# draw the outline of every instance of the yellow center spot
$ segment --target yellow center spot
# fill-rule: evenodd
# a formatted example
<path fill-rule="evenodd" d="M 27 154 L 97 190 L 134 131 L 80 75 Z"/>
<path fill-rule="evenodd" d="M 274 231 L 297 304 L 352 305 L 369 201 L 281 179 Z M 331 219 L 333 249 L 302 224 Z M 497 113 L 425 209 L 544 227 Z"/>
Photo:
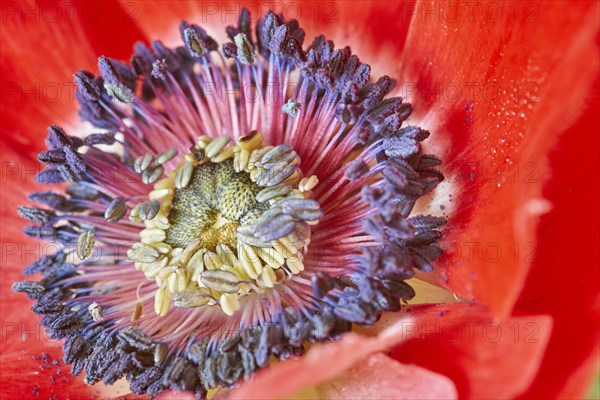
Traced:
<path fill-rule="evenodd" d="M 236 221 L 228 221 L 219 226 L 216 223 L 204 231 L 200 236 L 200 246 L 214 252 L 218 244 L 223 244 L 231 248 L 235 248 L 237 244 L 237 239 L 236 234 L 237 228 L 240 224 Z M 220 218 L 220 220 L 225 220 L 224 218 Z"/>

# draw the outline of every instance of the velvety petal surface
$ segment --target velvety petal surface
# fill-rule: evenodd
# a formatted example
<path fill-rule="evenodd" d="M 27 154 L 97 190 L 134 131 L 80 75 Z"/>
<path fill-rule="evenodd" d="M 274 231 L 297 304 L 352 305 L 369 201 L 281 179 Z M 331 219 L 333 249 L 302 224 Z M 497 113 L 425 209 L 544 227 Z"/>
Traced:
<path fill-rule="evenodd" d="M 363 362 L 357 364 L 331 381 L 316 387 L 315 391 L 321 399 L 368 399 L 375 398 L 383 400 L 420 399 L 456 399 L 457 395 L 453 384 L 450 380 L 423 368 L 412 365 L 402 364 L 380 353 L 371 356 Z"/>
<path fill-rule="evenodd" d="M 600 239 L 597 223 L 600 219 L 600 164 L 599 154 L 600 108 L 598 80 L 595 82 L 590 101 L 582 118 L 566 132 L 550 155 L 550 166 L 552 177 L 543 191 L 554 208 L 542 218 L 538 229 L 540 236 L 539 250 L 535 258 L 524 288 L 515 307 L 515 313 L 543 313 L 551 315 L 554 321 L 554 328 L 539 372 L 535 380 L 523 398 L 581 398 L 585 396 L 590 384 L 600 368 L 598 359 L 600 307 L 600 253 L 596 250 Z"/>
<path fill-rule="evenodd" d="M 391 356 L 403 363 L 413 363 L 448 377 L 455 383 L 460 398 L 513 398 L 527 390 L 540 367 L 552 329 L 552 321 L 550 317 L 541 315 L 512 318 L 497 322 L 480 306 L 461 303 L 448 305 L 428 306 L 414 306 L 408 314 L 414 318 L 415 323 L 404 327 L 404 340 L 392 351 Z"/>
<path fill-rule="evenodd" d="M 121 381 L 109 388 L 101 384 L 90 386 L 85 384 L 82 376 L 74 377 L 70 374 L 70 367 L 62 362 L 62 354 L 59 348 L 42 353 L 26 351 L 16 352 L 0 356 L 0 364 L 2 368 L 2 374 L 0 374 L 0 391 L 2 398 L 11 399 L 48 399 L 52 398 L 70 400 L 120 398 L 127 393 Z M 147 399 L 147 396 L 139 396 L 127 394 L 127 399 L 134 400 Z"/>
<path fill-rule="evenodd" d="M 399 90 L 413 103 L 416 120 L 434 133 L 432 150 L 445 161 L 444 172 L 447 179 L 437 190 L 432 208 L 442 206 L 450 219 L 445 232 L 446 256 L 439 264 L 437 284 L 445 284 L 458 294 L 488 305 L 495 315 L 508 315 L 523 286 L 532 260 L 541 243 L 536 239 L 539 216 L 550 209 L 551 205 L 542 195 L 542 185 L 549 177 L 547 155 L 559 136 L 581 113 L 588 90 L 598 68 L 597 48 L 594 39 L 598 31 L 598 2 L 543 2 L 513 3 L 518 10 L 512 10 L 508 3 L 490 3 L 459 10 L 456 3 L 438 2 L 417 2 L 408 36 L 397 71 L 401 84 Z"/>

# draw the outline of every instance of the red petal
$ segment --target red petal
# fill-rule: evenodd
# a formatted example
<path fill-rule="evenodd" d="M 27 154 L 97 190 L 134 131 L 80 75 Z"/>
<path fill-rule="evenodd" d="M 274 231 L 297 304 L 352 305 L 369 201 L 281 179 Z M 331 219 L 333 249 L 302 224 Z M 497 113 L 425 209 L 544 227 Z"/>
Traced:
<path fill-rule="evenodd" d="M 178 28 L 182 20 L 202 25 L 206 28 L 205 23 L 209 20 L 223 27 L 235 24 L 240 7 L 239 3 L 225 1 L 221 2 L 169 1 L 165 2 L 119 0 L 122 7 L 132 13 L 141 31 L 149 38 L 153 40 L 160 40 L 168 45 L 183 45 Z M 214 31 L 208 33 L 214 36 Z M 222 10 L 229 10 L 228 14 Z M 222 34 L 225 38 L 224 31 Z"/>
<path fill-rule="evenodd" d="M 403 332 L 408 337 L 415 337 L 400 344 L 392 353 L 392 357 L 404 363 L 413 363 L 449 377 L 455 383 L 460 398 L 512 398 L 524 392 L 536 375 L 544 354 L 551 330 L 551 319 L 546 316 L 515 317 L 501 322 L 494 322 L 488 313 L 479 306 L 462 303 L 449 305 L 414 307 L 412 314 L 416 319 L 416 324 Z"/>
<path fill-rule="evenodd" d="M 374 354 L 364 362 L 359 363 L 333 380 L 316 388 L 321 399 L 367 399 L 376 398 L 381 400 L 388 399 L 392 400 L 411 399 L 453 399 L 458 397 L 453 383 L 443 376 L 413 365 L 405 365 L 393 360 L 382 354 Z"/>
<path fill-rule="evenodd" d="M 598 30 L 598 2 L 471 3 L 472 14 L 464 8 L 456 15 L 458 3 L 424 2 L 417 5 L 401 63 L 402 90 L 412 101 L 420 124 L 432 130 L 437 154 L 446 162 L 444 170 L 452 198 L 445 198 L 450 214 L 445 237 L 446 255 L 440 264 L 441 275 L 451 289 L 460 294 L 487 304 L 495 315 L 505 315 L 509 313 L 522 287 L 529 268 L 531 254 L 536 243 L 536 228 L 539 216 L 549 204 L 541 200 L 541 187 L 549 176 L 546 157 L 559 135 L 580 113 L 586 94 L 598 68 L 597 52 L 594 37 Z"/>
<path fill-rule="evenodd" d="M 97 70 L 97 57 L 105 52 L 112 57 L 129 58 L 133 41 L 143 38 L 132 21 L 123 15 L 123 11 L 115 1 L 99 2 L 85 2 L 24 1 L 3 4 L 2 63 L 3 114 L 2 138 L 32 155 L 41 150 L 46 127 L 53 123 L 67 127 L 76 127 L 78 122 L 77 109 L 74 93 L 75 86 L 72 76 L 79 69 Z"/>
<path fill-rule="evenodd" d="M 0 375 L 0 392 L 4 398 L 16 399 L 20 398 L 27 399 L 37 398 L 42 399 L 56 398 L 65 399 L 101 399 L 125 394 L 119 384 L 114 387 L 108 387 L 101 384 L 89 386 L 84 383 L 82 376 L 74 377 L 70 374 L 70 367 L 61 361 L 60 351 L 51 351 L 43 354 L 36 354 L 29 352 L 10 353 L 0 357 L 2 368 Z M 147 397 L 127 395 L 128 399 L 137 400 L 147 399 Z"/>
<path fill-rule="evenodd" d="M 196 398 L 194 394 L 190 392 L 179 392 L 167 391 L 162 393 L 155 399 L 160 400 L 175 400 L 173 399 L 182 400 L 195 400 Z"/>
<path fill-rule="evenodd" d="M 554 318 L 554 327 L 541 369 L 532 386 L 523 396 L 527 398 L 579 398 L 583 397 L 598 369 L 598 345 L 600 312 L 598 300 L 600 296 L 600 253 L 596 250 L 600 239 L 597 223 L 600 218 L 600 181 L 599 140 L 600 122 L 598 118 L 600 108 L 598 80 L 596 81 L 594 97 L 582 119 L 568 131 L 549 158 L 553 176 L 543 192 L 554 205 L 553 210 L 541 219 L 539 230 L 539 249 L 522 293 L 516 306 L 516 313 L 547 313 Z"/>
<path fill-rule="evenodd" d="M 385 330 L 377 337 L 370 338 L 354 333 L 347 333 L 340 342 L 313 345 L 305 356 L 295 360 L 289 360 L 276 364 L 269 368 L 258 372 L 253 380 L 245 383 L 238 389 L 231 392 L 231 399 L 276 399 L 291 395 L 304 387 L 325 382 L 334 378 L 371 354 L 385 349 L 405 339 L 404 333 L 406 326 L 410 326 L 414 323 L 409 317 L 398 321 L 391 327 Z M 454 397 L 454 389 L 450 383 L 441 376 L 431 375 L 426 381 L 418 381 L 417 385 L 412 387 L 416 393 L 421 393 L 436 381 L 435 386 L 447 390 L 444 397 Z M 407 382 L 396 382 L 401 386 L 414 385 L 414 379 Z M 377 391 L 377 386 L 370 386 L 367 380 L 362 380 L 363 386 L 369 386 L 373 390 Z M 369 397 L 379 397 L 376 392 L 372 392 Z"/>
<path fill-rule="evenodd" d="M 62 398 L 91 398 L 93 393 L 92 388 L 84 384 L 82 378 L 75 378 L 70 375 L 68 366 L 61 362 L 59 352 L 56 351 L 42 359 L 41 355 L 36 355 L 27 352 L 11 353 L 1 357 L 2 365 L 2 373 L 0 377 L 0 392 L 8 398 L 38 398 L 46 399 L 58 394 Z M 55 366 L 53 362 L 59 363 Z"/>
<path fill-rule="evenodd" d="M 96 58 L 103 54 L 109 57 L 128 61 L 133 53 L 133 45 L 136 41 L 145 39 L 146 37 L 137 24 L 145 17 L 139 13 L 139 9 L 132 1 L 121 4 L 116 0 L 104 0 L 100 2 L 90 4 L 88 0 L 76 0 L 72 7 L 75 11 Z M 48 0 L 51 4 L 53 0 Z"/>

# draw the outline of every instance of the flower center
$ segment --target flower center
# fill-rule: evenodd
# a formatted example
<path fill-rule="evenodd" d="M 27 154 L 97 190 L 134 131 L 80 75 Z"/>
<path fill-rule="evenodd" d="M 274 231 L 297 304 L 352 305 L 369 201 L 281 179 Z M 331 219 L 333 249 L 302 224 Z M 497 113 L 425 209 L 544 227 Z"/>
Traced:
<path fill-rule="evenodd" d="M 236 231 L 238 226 L 254 222 L 258 216 L 268 209 L 268 203 L 260 203 L 256 200 L 256 196 L 262 189 L 251 180 L 249 174 L 244 171 L 236 172 L 233 167 L 231 159 L 220 163 L 209 162 L 198 165 L 192 171 L 188 186 L 177 190 L 173 199 L 173 204 L 169 216 L 170 228 L 166 231 L 167 237 L 165 242 L 174 247 L 185 247 L 194 240 L 200 238 L 199 246 L 215 252 L 218 244 L 222 243 L 231 248 L 235 248 L 237 244 Z"/>
<path fill-rule="evenodd" d="M 175 307 L 186 308 L 219 305 L 225 314 L 232 315 L 241 307 L 240 298 L 251 293 L 260 293 L 281 283 L 302 271 L 304 250 L 310 239 L 310 224 L 317 223 L 322 214 L 318 202 L 312 199 L 311 189 L 318 183 L 315 177 L 301 179 L 298 156 L 291 146 L 285 144 L 273 147 L 264 145 L 262 135 L 256 131 L 239 139 L 235 145 L 228 146 L 230 138 L 224 135 L 215 139 L 202 136 L 165 179 L 156 182 L 147 202 L 135 205 L 130 217 L 133 221 L 144 221 L 145 229 L 140 232 L 140 242 L 133 245 L 128 254 L 135 262 L 136 268 L 143 271 L 147 278 L 155 280 L 159 287 L 155 296 L 155 310 L 158 315 L 165 316 L 172 302 Z M 150 183 L 155 171 L 164 172 L 164 165 L 175 157 L 176 150 L 169 150 L 155 158 L 148 154 L 136 160 L 135 168 Z"/>

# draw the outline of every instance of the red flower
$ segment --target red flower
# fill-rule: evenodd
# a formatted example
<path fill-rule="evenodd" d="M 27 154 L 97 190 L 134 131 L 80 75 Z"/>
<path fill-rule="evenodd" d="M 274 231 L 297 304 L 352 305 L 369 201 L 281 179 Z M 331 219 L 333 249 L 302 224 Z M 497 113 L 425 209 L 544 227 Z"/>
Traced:
<path fill-rule="evenodd" d="M 599 27 L 597 2 L 566 2 L 514 3 L 376 2 L 286 3 L 281 10 L 290 19 L 297 15 L 309 38 L 323 33 L 339 46 L 348 45 L 377 71 L 399 78 L 398 91 L 414 105 L 413 121 L 433 132 L 427 144 L 444 162 L 445 181 L 424 206 L 434 213 L 442 205 L 448 218 L 443 240 L 444 254 L 434 272 L 418 276 L 458 295 L 461 303 L 411 305 L 399 314 L 384 315 L 379 325 L 388 326 L 377 338 L 351 333 L 340 342 L 314 346 L 302 359 L 286 361 L 258 373 L 256 379 L 233 392 L 235 398 L 284 397 L 304 387 L 309 396 L 353 398 L 523 397 L 527 398 L 582 397 L 589 385 L 598 363 L 599 274 L 598 266 L 598 144 L 599 118 L 597 38 Z M 10 291 L 11 283 L 21 279 L 21 268 L 47 250 L 19 233 L 25 225 L 14 212 L 32 190 L 34 174 L 40 170 L 34 157 L 43 149 L 43 132 L 50 123 L 75 128 L 79 125 L 70 74 L 82 68 L 94 70 L 98 54 L 127 59 L 134 40 L 174 38 L 180 19 L 209 23 L 216 35 L 234 21 L 232 4 L 179 2 L 113 2 L 64 4 L 43 2 L 3 2 L 2 71 L 2 267 L 1 272 L 2 365 L 0 394 L 88 398 L 110 396 L 115 387 L 86 387 L 80 377 L 72 377 L 62 362 L 60 348 L 45 336 L 23 296 Z M 39 358 L 43 351 L 51 358 Z"/>

